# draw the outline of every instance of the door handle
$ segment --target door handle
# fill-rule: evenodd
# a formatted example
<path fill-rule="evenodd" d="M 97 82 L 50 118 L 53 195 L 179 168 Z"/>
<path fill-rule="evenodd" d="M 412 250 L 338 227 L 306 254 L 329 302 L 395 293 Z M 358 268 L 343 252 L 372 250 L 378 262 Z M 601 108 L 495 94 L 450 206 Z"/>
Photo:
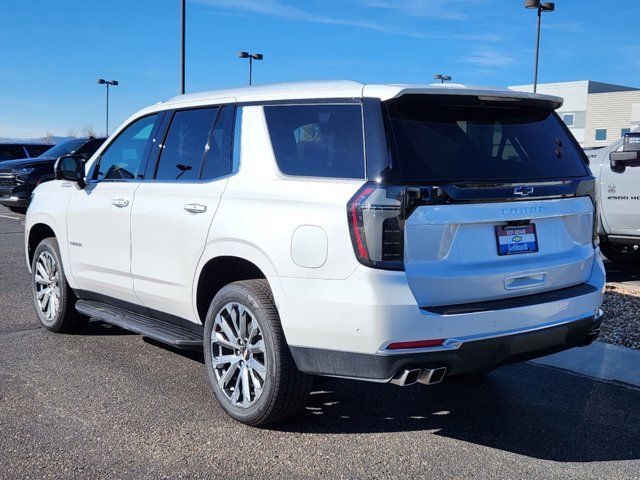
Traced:
<path fill-rule="evenodd" d="M 207 209 L 206 205 L 194 203 L 189 203 L 191 204 L 185 204 L 183 208 L 187 212 L 196 214 L 199 213 L 204 213 Z"/>
<path fill-rule="evenodd" d="M 505 289 L 510 290 L 539 286 L 546 284 L 547 280 L 547 272 L 542 272 L 544 273 L 539 273 L 527 275 L 515 276 L 507 277 L 504 282 Z"/>
<path fill-rule="evenodd" d="M 118 198 L 112 200 L 112 205 L 117 206 L 115 207 L 121 208 L 126 207 L 129 203 L 130 202 L 126 199 Z"/>

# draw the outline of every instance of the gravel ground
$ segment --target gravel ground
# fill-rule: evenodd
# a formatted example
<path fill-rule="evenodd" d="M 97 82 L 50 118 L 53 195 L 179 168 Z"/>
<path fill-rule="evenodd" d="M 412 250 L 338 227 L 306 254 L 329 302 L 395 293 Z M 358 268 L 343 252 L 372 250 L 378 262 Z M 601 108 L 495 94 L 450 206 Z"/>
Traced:
<path fill-rule="evenodd" d="M 607 284 L 606 291 L 603 307 L 605 311 L 605 317 L 601 329 L 601 333 L 598 340 L 609 343 L 632 348 L 640 350 L 640 287 L 622 285 L 620 284 Z"/>

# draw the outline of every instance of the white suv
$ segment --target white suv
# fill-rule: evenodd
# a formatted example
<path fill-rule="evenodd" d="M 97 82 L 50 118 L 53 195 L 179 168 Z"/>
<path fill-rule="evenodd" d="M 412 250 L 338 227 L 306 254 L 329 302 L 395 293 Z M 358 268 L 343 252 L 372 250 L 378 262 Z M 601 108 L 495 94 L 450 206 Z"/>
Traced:
<path fill-rule="evenodd" d="M 36 189 L 26 220 L 26 254 L 32 272 L 35 307 L 44 327 L 57 333 L 78 330 L 90 316 L 178 347 L 204 349 L 207 376 L 220 405 L 235 419 L 254 426 L 283 419 L 302 408 L 314 374 L 404 385 L 438 383 L 444 376 L 486 371 L 506 364 L 589 343 L 598 333 L 605 280 L 594 222 L 594 184 L 583 153 L 554 111 L 561 98 L 460 86 L 363 85 L 352 81 L 287 84 L 183 95 L 142 110 L 127 120 L 85 165 L 79 157 L 62 157 L 55 168 L 58 180 L 43 184 Z"/>

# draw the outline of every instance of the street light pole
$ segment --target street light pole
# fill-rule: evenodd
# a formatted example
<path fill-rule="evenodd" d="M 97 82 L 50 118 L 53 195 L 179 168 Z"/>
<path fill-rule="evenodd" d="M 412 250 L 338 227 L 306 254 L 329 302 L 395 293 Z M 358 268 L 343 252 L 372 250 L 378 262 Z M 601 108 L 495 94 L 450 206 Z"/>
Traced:
<path fill-rule="evenodd" d="M 109 136 L 109 86 L 118 86 L 119 82 L 116 80 L 111 80 L 109 81 L 101 78 L 97 80 L 97 84 L 102 84 L 106 85 L 106 109 L 105 132 L 105 136 Z"/>
<path fill-rule="evenodd" d="M 262 54 L 259 53 L 251 54 L 247 52 L 243 51 L 242 51 L 238 53 L 238 57 L 241 58 L 248 58 L 249 60 L 249 86 L 253 85 L 252 84 L 252 64 L 253 60 L 261 60 L 264 58 Z"/>
<path fill-rule="evenodd" d="M 185 93 L 185 47 L 186 13 L 186 0 L 181 0 L 181 44 L 180 48 L 181 76 L 180 93 L 183 94 Z"/>
<path fill-rule="evenodd" d="M 533 93 L 537 92 L 538 75 L 539 55 L 540 40 L 541 30 L 541 17 L 543 12 L 551 12 L 555 10 L 555 4 L 550 2 L 541 3 L 539 0 L 525 0 L 525 8 L 530 9 L 537 9 L 537 22 L 536 45 L 535 54 L 534 77 Z"/>
<path fill-rule="evenodd" d="M 449 75 L 436 74 L 434 77 L 435 80 L 440 80 L 441 83 L 443 83 L 446 81 L 451 81 L 452 79 L 453 78 Z"/>

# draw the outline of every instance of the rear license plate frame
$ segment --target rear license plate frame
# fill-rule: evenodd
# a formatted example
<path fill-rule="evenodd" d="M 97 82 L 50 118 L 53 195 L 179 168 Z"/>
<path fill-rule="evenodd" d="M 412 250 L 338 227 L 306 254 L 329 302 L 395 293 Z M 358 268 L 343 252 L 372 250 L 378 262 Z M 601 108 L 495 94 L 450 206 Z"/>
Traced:
<path fill-rule="evenodd" d="M 494 228 L 498 256 L 508 256 L 531 253 L 535 253 L 539 251 L 539 244 L 536 227 L 534 223 L 529 223 L 524 225 L 496 225 Z M 513 241 L 517 237 L 521 237 L 521 241 Z M 501 239 L 507 239 L 501 243 Z"/>

